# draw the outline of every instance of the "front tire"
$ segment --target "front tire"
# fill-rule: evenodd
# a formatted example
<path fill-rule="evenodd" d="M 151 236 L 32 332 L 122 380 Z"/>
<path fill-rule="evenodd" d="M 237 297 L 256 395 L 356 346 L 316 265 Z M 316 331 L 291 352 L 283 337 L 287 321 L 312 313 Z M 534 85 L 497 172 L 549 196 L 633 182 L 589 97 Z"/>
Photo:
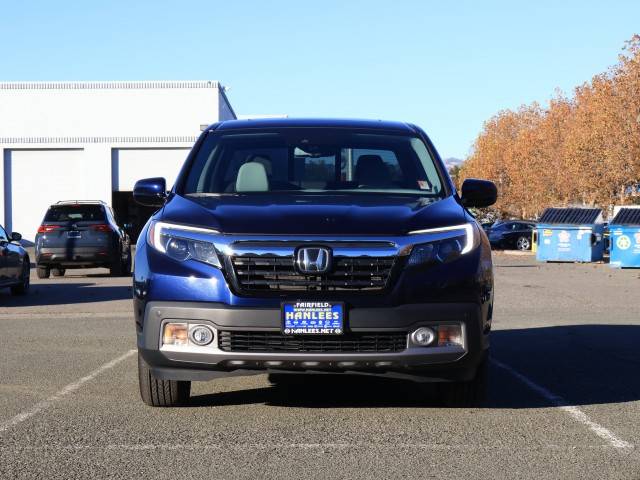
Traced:
<path fill-rule="evenodd" d="M 138 352 L 138 362 L 139 384 L 140 393 L 142 400 L 146 405 L 156 407 L 174 407 L 184 405 L 188 403 L 190 397 L 191 381 L 164 380 L 156 378 L 151 372 L 148 365 Z"/>
<path fill-rule="evenodd" d="M 478 367 L 475 376 L 472 380 L 464 382 L 451 382 L 438 384 L 438 391 L 440 399 L 445 406 L 454 408 L 461 407 L 477 407 L 482 405 L 486 398 L 488 383 L 489 360 L 487 356 Z"/>
<path fill-rule="evenodd" d="M 52 275 L 55 277 L 62 277 L 65 275 L 66 271 L 66 269 L 62 268 L 55 268 L 51 270 Z"/>

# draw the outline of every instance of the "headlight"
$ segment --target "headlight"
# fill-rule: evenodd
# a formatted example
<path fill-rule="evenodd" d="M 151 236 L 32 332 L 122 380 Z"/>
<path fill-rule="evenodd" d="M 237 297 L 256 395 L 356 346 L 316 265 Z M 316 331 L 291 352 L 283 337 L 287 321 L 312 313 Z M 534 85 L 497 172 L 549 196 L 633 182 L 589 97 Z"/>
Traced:
<path fill-rule="evenodd" d="M 221 264 L 214 243 L 207 240 L 208 236 L 218 233 L 216 230 L 187 226 L 166 223 L 164 222 L 153 221 L 148 229 L 148 244 L 158 251 L 165 254 L 176 261 L 185 261 L 191 259 L 199 261 L 220 268 Z"/>
<path fill-rule="evenodd" d="M 475 232 L 475 227 L 470 223 L 457 226 L 414 231 L 409 234 L 433 234 L 434 240 L 414 245 L 411 251 L 407 266 L 426 265 L 433 263 L 448 263 L 471 251 L 477 244 L 479 237 Z"/>

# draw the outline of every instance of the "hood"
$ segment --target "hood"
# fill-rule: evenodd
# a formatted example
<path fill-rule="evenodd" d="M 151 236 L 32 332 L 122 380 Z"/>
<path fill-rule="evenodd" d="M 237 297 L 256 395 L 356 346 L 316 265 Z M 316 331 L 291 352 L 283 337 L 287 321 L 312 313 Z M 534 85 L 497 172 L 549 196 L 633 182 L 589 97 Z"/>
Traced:
<path fill-rule="evenodd" d="M 413 230 L 449 226 L 463 223 L 466 219 L 463 209 L 452 196 L 436 201 L 412 196 L 368 194 L 325 194 L 319 195 L 274 194 L 270 195 L 229 195 L 190 197 L 172 196 L 162 210 L 162 221 L 212 228 L 227 234 L 276 235 L 401 235 Z"/>

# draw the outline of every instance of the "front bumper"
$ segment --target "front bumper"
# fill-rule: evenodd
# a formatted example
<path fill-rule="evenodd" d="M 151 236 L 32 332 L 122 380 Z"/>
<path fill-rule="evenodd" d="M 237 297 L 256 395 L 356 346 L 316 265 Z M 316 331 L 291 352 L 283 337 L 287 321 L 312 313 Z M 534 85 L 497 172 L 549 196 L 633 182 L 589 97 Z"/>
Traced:
<path fill-rule="evenodd" d="M 410 304 L 387 308 L 354 308 L 347 312 L 347 328 L 353 332 L 410 332 L 419 327 L 448 323 L 459 323 L 463 324 L 464 346 L 428 347 L 412 346 L 409 341 L 403 351 L 391 353 L 376 353 L 229 352 L 219 349 L 216 344 L 206 347 L 169 347 L 161 345 L 161 333 L 163 324 L 168 321 L 205 324 L 216 330 L 265 331 L 279 332 L 281 328 L 281 313 L 279 309 L 239 308 L 216 303 L 174 302 L 149 302 L 146 306 L 142 327 L 137 338 L 139 350 L 155 377 L 174 380 L 207 380 L 220 376 L 220 372 L 239 370 L 272 370 L 360 372 L 373 373 L 394 373 L 415 375 L 437 381 L 466 380 L 472 378 L 488 347 L 488 336 L 481 306 L 471 303 Z"/>

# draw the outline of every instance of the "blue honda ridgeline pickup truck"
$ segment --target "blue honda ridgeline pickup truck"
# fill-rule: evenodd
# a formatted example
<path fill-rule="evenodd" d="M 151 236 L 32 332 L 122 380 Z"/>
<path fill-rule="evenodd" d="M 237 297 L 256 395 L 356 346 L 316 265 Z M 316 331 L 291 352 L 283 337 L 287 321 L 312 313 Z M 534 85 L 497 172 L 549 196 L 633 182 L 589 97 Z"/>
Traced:
<path fill-rule="evenodd" d="M 140 234 L 135 258 L 134 303 L 138 350 L 139 382 L 142 400 L 151 406 L 176 406 L 189 401 L 191 381 L 210 380 L 235 370 L 267 370 L 272 378 L 287 378 L 286 372 L 336 372 L 377 374 L 410 378 L 422 382 L 435 382 L 446 405 L 471 405 L 481 400 L 485 389 L 493 302 L 493 274 L 489 242 L 466 208 L 490 206 L 497 200 L 496 186 L 488 181 L 467 179 L 458 194 L 432 143 L 421 129 L 411 124 L 378 121 L 274 119 L 221 122 L 210 126 L 197 141 L 169 193 L 164 178 L 139 180 L 133 192 L 138 203 L 159 208 Z"/>

